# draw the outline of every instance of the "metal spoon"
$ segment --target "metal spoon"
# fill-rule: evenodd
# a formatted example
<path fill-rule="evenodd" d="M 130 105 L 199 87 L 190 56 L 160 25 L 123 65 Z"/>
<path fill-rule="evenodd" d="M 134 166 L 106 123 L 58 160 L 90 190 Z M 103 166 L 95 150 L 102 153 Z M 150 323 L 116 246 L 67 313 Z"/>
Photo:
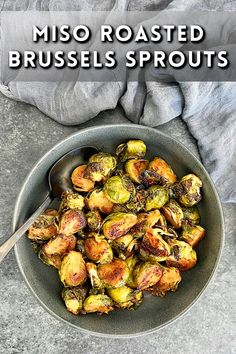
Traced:
<path fill-rule="evenodd" d="M 38 208 L 22 226 L 6 241 L 0 246 L 0 264 L 2 261 L 15 244 L 25 233 L 28 229 L 34 222 L 41 213 L 52 203 L 55 198 L 60 198 L 62 193 L 69 190 L 73 190 L 70 176 L 74 168 L 79 165 L 87 161 L 88 161 L 89 157 L 98 152 L 98 150 L 91 146 L 85 146 L 83 147 L 75 148 L 61 157 L 60 159 L 56 161 L 49 171 L 48 174 L 49 194 L 43 202 Z"/>

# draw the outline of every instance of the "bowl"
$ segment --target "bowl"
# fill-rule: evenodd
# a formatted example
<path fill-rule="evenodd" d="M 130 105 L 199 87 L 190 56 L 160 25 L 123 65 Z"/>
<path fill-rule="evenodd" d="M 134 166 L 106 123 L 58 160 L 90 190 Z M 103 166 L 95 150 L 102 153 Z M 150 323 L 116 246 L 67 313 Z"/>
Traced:
<path fill-rule="evenodd" d="M 24 183 L 17 200 L 14 212 L 13 225 L 14 230 L 25 221 L 44 199 L 48 193 L 47 172 L 52 164 L 65 153 L 76 147 L 86 145 L 92 145 L 103 151 L 114 152 L 115 146 L 129 139 L 139 139 L 144 140 L 148 148 L 147 157 L 150 158 L 158 155 L 167 160 L 179 177 L 192 172 L 198 175 L 203 180 L 203 198 L 199 205 L 201 216 L 201 225 L 207 230 L 207 235 L 196 249 L 198 256 L 198 262 L 196 266 L 183 274 L 183 279 L 176 293 L 169 293 L 164 299 L 150 295 L 146 295 L 143 303 L 136 311 L 126 311 L 118 310 L 102 316 L 91 314 L 84 316 L 75 316 L 67 312 L 60 295 L 62 287 L 56 270 L 45 265 L 37 258 L 28 239 L 24 237 L 16 244 L 15 249 L 16 258 L 23 277 L 33 294 L 47 311 L 58 319 L 86 333 L 107 337 L 131 337 L 151 333 L 174 321 L 186 312 L 194 304 L 208 284 L 218 264 L 223 244 L 223 217 L 221 205 L 214 185 L 205 169 L 196 157 L 180 143 L 155 129 L 132 124 L 119 124 L 94 127 L 81 130 L 60 142 L 41 158 L 29 174 Z"/>

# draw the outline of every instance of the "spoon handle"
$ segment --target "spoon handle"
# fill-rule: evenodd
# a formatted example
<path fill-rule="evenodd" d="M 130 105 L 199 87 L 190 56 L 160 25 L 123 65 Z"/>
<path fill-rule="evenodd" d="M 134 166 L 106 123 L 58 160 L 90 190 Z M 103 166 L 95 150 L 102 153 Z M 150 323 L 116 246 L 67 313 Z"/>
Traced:
<path fill-rule="evenodd" d="M 41 213 L 51 204 L 52 200 L 51 196 L 49 194 L 46 199 L 44 201 L 38 208 L 22 226 L 6 241 L 0 246 L 0 263 L 1 263 L 10 250 L 11 250 L 16 243 L 34 222 Z"/>

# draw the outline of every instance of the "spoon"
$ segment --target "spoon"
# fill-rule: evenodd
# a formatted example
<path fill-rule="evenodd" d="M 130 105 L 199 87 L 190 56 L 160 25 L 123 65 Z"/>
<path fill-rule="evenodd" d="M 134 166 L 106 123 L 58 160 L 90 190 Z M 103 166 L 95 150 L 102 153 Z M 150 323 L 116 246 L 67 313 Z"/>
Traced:
<path fill-rule="evenodd" d="M 50 169 L 48 173 L 49 194 L 43 202 L 38 208 L 20 228 L 6 241 L 0 246 L 0 264 L 2 261 L 16 243 L 34 222 L 37 218 L 56 198 L 60 198 L 64 191 L 73 191 L 73 188 L 70 176 L 72 172 L 78 165 L 82 164 L 87 161 L 94 154 L 98 152 L 98 150 L 91 146 L 85 146 L 77 148 L 70 151 L 64 155 L 58 160 L 54 164 Z"/>

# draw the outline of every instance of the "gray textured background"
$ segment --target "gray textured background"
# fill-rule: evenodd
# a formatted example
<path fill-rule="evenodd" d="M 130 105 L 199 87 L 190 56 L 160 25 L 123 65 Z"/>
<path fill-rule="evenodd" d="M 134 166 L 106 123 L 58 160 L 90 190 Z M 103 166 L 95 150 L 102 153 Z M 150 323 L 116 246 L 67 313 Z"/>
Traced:
<path fill-rule="evenodd" d="M 173 353 L 178 354 L 217 353 L 236 353 L 236 308 L 235 235 L 236 205 L 226 204 L 224 209 L 226 228 L 226 241 L 221 262 L 215 277 L 203 295 L 194 307 L 178 321 L 154 334 L 135 339 L 104 339 L 82 334 L 75 330 L 57 321 L 40 307 L 27 288 L 18 269 L 13 251 L 1 265 L 0 272 L 1 283 L 0 294 L 0 353 L 48 353 L 52 354 L 69 353 L 91 354 L 100 353 Z M 16 198 L 24 179 L 35 163 L 47 150 L 68 135 L 76 131 L 79 127 L 67 127 L 59 125 L 31 106 L 13 101 L 0 95 L 0 176 L 1 183 L 0 204 L 0 237 L 2 241 L 11 234 L 11 221 Z M 179 119 L 170 122 L 158 128 L 172 135 L 198 155 L 197 149 L 194 141 L 189 135 L 184 124 Z M 106 123 L 126 121 L 120 109 L 115 112 L 106 112 L 83 126 Z"/>

